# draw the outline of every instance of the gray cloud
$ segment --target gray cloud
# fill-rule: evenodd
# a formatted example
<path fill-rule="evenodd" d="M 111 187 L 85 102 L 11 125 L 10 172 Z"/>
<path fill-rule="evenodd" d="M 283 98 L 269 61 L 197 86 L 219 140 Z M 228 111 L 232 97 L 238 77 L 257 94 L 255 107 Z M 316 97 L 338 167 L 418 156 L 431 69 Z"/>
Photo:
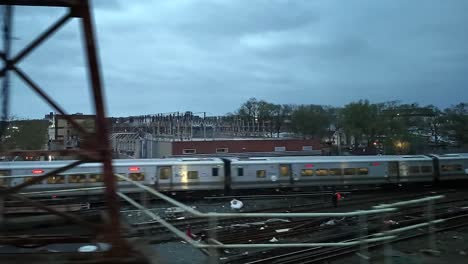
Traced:
<path fill-rule="evenodd" d="M 468 82 L 467 50 L 468 34 L 464 28 L 467 23 L 468 2 L 462 0 L 444 1 L 383 1 L 361 0 L 348 1 L 266 0 L 245 1 L 223 0 L 204 0 L 118 1 L 94 0 L 94 11 L 109 112 L 114 116 L 190 110 L 196 112 L 206 111 L 213 114 L 220 114 L 234 110 L 245 100 L 253 96 L 277 103 L 307 103 L 340 105 L 363 98 L 373 101 L 400 100 L 444 107 L 466 99 L 468 95 L 465 88 Z M 39 83 L 66 105 L 69 112 L 90 112 L 88 86 L 78 23 L 73 20 L 21 65 Z M 22 46 L 65 11 L 57 9 L 16 8 L 15 46 Z M 50 110 L 35 99 L 26 98 L 27 93 L 20 81 L 14 80 L 13 111 L 17 115 L 38 117 Z"/>

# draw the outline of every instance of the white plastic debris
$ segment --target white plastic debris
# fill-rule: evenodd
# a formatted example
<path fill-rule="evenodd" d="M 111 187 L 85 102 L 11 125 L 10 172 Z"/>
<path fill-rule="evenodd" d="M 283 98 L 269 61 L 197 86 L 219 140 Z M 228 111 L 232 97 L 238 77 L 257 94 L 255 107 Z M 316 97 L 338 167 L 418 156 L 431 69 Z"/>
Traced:
<path fill-rule="evenodd" d="M 260 230 L 264 230 L 266 228 L 264 227 L 260 227 Z"/>
<path fill-rule="evenodd" d="M 277 234 L 278 233 L 282 233 L 287 232 L 291 229 L 290 228 L 286 228 L 284 229 L 279 229 L 275 230 Z"/>
<path fill-rule="evenodd" d="M 332 226 L 336 224 L 336 221 L 332 219 L 333 220 L 330 220 L 319 225 L 322 226 Z"/>
<path fill-rule="evenodd" d="M 83 246 L 78 249 L 78 252 L 94 252 L 98 250 L 98 247 L 94 245 L 85 245 L 87 246 Z"/>
<path fill-rule="evenodd" d="M 231 209 L 235 209 L 237 210 L 242 208 L 243 207 L 243 203 L 240 200 L 234 199 L 230 202 Z"/>
<path fill-rule="evenodd" d="M 279 240 L 274 237 L 270 240 L 268 241 L 270 242 L 278 242 Z"/>
<path fill-rule="evenodd" d="M 176 220 L 182 220 L 186 218 L 184 217 L 180 217 L 176 218 Z"/>
<path fill-rule="evenodd" d="M 384 221 L 384 224 L 389 225 L 396 225 L 400 224 L 396 221 L 392 220 L 388 220 Z"/>

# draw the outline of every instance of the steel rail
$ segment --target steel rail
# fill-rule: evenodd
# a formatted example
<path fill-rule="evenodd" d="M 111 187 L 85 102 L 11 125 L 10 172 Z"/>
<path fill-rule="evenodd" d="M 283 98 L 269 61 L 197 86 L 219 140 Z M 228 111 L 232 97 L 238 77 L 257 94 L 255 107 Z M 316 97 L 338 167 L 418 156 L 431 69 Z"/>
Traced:
<path fill-rule="evenodd" d="M 151 217 L 158 222 L 163 225 L 175 234 L 191 245 L 197 248 L 262 248 L 299 247 L 333 247 L 350 246 L 359 245 L 363 243 L 369 243 L 382 241 L 392 239 L 397 237 L 395 236 L 386 236 L 357 241 L 344 242 L 322 243 L 299 243 L 277 244 L 227 244 L 217 243 L 214 245 L 210 245 L 199 242 L 194 240 L 183 232 L 178 229 L 171 224 L 150 211 L 146 208 L 140 204 L 123 193 L 117 192 L 120 197 L 139 209 L 144 213 Z"/>
<path fill-rule="evenodd" d="M 396 210 L 396 208 L 388 208 L 369 210 L 360 210 L 352 212 L 338 213 L 214 213 L 210 212 L 206 213 L 201 212 L 190 207 L 149 187 L 137 182 L 130 179 L 120 174 L 116 173 L 115 176 L 132 183 L 142 189 L 148 191 L 148 192 L 173 205 L 180 208 L 189 213 L 198 217 L 214 218 L 218 217 L 241 218 L 255 218 L 259 217 L 263 218 L 276 217 L 289 217 L 293 218 L 306 217 L 348 217 L 353 216 L 374 214 L 386 212 L 391 212 Z"/>

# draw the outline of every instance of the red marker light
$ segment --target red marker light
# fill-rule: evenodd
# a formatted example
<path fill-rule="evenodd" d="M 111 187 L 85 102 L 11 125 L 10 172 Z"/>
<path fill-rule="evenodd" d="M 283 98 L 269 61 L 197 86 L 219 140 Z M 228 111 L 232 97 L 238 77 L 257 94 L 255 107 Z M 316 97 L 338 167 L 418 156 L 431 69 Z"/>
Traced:
<path fill-rule="evenodd" d="M 380 163 L 379 162 L 376 162 L 372 163 L 372 166 L 380 166 Z"/>
<path fill-rule="evenodd" d="M 311 164 L 306 164 L 305 167 L 307 168 L 311 168 L 315 165 Z"/>
<path fill-rule="evenodd" d="M 136 172 L 140 171 L 140 168 L 138 167 L 129 167 L 129 171 Z"/>
<path fill-rule="evenodd" d="M 38 169 L 34 169 L 33 171 L 32 169 L 32 174 L 40 174 L 44 173 L 44 170 Z"/>

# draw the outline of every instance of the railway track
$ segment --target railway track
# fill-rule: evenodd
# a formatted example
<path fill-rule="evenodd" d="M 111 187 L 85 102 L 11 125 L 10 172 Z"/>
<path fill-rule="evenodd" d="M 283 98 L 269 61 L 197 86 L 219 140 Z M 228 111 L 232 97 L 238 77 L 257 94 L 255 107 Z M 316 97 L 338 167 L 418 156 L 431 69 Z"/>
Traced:
<path fill-rule="evenodd" d="M 346 206 L 336 209 L 332 207 L 330 201 L 317 201 L 309 204 L 248 211 L 244 212 L 263 212 L 267 213 L 274 212 L 289 212 L 293 213 L 306 212 L 320 212 L 333 210 L 338 211 L 348 211 L 352 210 L 365 209 L 365 205 L 374 205 L 385 202 L 391 202 L 421 198 L 429 195 L 453 193 L 453 190 L 441 190 L 435 193 L 426 191 L 419 193 L 414 193 L 410 194 L 404 193 L 397 195 L 394 193 L 355 197 L 352 200 L 346 201 Z M 226 238 L 235 231 L 237 237 L 247 234 L 257 233 L 260 226 L 268 225 L 269 230 L 285 229 L 293 226 L 304 225 L 304 227 L 311 225 L 311 221 L 323 221 L 323 219 L 319 220 L 315 219 L 290 221 L 290 219 L 278 219 L 252 218 L 223 218 L 218 220 L 216 232 L 220 237 L 227 233 Z M 151 235 L 151 241 L 154 243 L 175 239 L 172 234 L 168 234 L 167 229 L 156 222 L 143 222 L 141 223 L 135 223 L 131 225 L 132 236 L 146 236 Z M 172 224 L 181 230 L 185 230 L 189 225 L 193 233 L 199 236 L 205 236 L 209 231 L 209 223 L 207 219 L 195 218 L 181 218 L 178 220 L 169 220 Z"/>
<path fill-rule="evenodd" d="M 290 264 L 295 263 L 315 263 L 355 252 L 360 248 L 356 246 L 347 246 L 349 247 L 331 248 L 313 248 L 297 250 L 298 249 L 285 249 L 265 250 L 241 254 L 232 256 L 223 256 L 223 263 L 259 263 L 286 263 Z M 453 198 L 452 200 L 437 204 L 440 206 L 434 208 L 434 219 L 447 219 L 447 221 L 439 225 L 439 230 L 445 230 L 449 228 L 454 228 L 468 224 L 468 211 L 466 208 L 462 210 L 448 210 L 447 203 L 456 202 Z M 339 229 L 339 227 L 327 227 L 326 230 L 319 231 L 315 228 L 310 228 L 308 232 L 313 233 L 320 239 L 303 239 L 302 242 L 334 242 L 358 239 L 359 236 L 356 231 L 351 228 Z M 424 209 L 420 208 L 411 208 L 408 210 L 401 210 L 395 214 L 390 214 L 386 216 L 392 218 L 402 217 L 403 220 L 399 221 L 397 226 L 388 226 L 388 229 L 399 228 L 421 223 L 427 221 L 426 215 L 420 216 L 424 213 Z M 382 217 L 375 217 L 375 219 L 369 219 L 367 228 L 369 233 L 382 232 Z M 419 230 L 410 232 L 406 232 L 391 242 L 396 242 L 405 239 L 409 239 L 415 236 L 420 236 L 426 233 L 418 234 Z M 369 244 L 369 247 L 375 247 L 383 245 L 382 243 Z M 404 216 L 410 216 L 407 220 Z M 418 213 L 420 217 L 415 217 Z M 459 199 L 460 204 L 463 202 Z M 305 229 L 301 231 L 307 232 Z M 269 257 L 261 257 L 267 255 Z"/>

